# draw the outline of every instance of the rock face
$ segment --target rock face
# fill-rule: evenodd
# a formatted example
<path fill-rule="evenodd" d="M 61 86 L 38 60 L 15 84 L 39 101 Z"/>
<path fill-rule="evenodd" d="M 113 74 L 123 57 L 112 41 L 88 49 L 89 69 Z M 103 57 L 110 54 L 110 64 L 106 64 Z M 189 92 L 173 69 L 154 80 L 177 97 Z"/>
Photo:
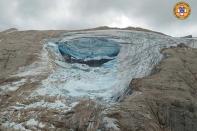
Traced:
<path fill-rule="evenodd" d="M 109 116 L 113 118 L 116 118 L 119 122 L 120 129 L 124 131 L 182 131 L 197 131 L 197 93 L 196 95 L 197 87 L 197 49 L 193 49 L 185 47 L 180 47 L 178 48 L 166 49 L 161 52 L 168 57 L 161 62 L 155 67 L 154 71 L 155 73 L 150 76 L 140 79 L 135 79 L 131 81 L 130 87 L 132 88 L 133 92 L 131 96 L 129 96 L 114 109 L 110 111 Z"/>
<path fill-rule="evenodd" d="M 74 39 L 69 41 L 63 42 L 58 42 L 58 47 L 60 52 L 64 57 L 67 62 L 75 63 L 83 63 L 92 66 L 97 66 L 102 65 L 102 64 L 107 62 L 117 56 L 120 50 L 120 47 L 118 43 L 114 41 L 103 38 L 77 38 L 79 39 Z"/>

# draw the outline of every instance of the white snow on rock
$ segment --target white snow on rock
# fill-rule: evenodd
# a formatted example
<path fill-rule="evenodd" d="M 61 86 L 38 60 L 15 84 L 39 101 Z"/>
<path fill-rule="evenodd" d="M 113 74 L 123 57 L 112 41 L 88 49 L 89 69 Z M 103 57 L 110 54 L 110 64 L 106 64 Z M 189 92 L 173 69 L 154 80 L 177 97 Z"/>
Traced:
<path fill-rule="evenodd" d="M 45 124 L 41 123 L 40 122 L 38 126 L 41 128 L 44 128 L 45 126 Z"/>
<path fill-rule="evenodd" d="M 68 107 L 63 103 L 59 100 L 57 100 L 53 103 L 49 102 L 44 102 L 46 101 L 42 100 L 39 102 L 32 103 L 28 105 L 27 105 L 19 103 L 16 104 L 16 106 L 12 106 L 12 108 L 20 110 L 21 109 L 32 109 L 41 107 L 42 108 L 57 109 L 57 110 L 66 109 L 71 109 Z"/>
<path fill-rule="evenodd" d="M 18 102 L 17 102 L 15 106 L 11 106 L 10 109 L 25 110 L 29 109 L 44 108 L 58 110 L 64 111 L 65 112 L 69 111 L 78 104 L 78 102 L 74 102 L 69 104 L 70 103 L 66 103 L 66 104 L 61 101 L 62 100 L 57 100 L 53 103 L 51 102 L 47 102 L 43 100 L 41 100 L 41 101 L 29 104 L 29 105 L 22 104 Z"/>
<path fill-rule="evenodd" d="M 110 130 L 116 131 L 120 131 L 120 130 L 117 124 L 115 123 L 119 122 L 115 119 L 107 117 L 104 117 L 103 120 L 103 122 L 106 128 Z"/>
<path fill-rule="evenodd" d="M 26 126 L 31 127 L 35 127 L 44 128 L 45 126 L 45 124 L 36 120 L 32 118 L 33 119 L 28 119 L 30 120 L 26 121 L 26 124 L 25 122 Z"/>
<path fill-rule="evenodd" d="M 29 119 L 28 121 L 22 123 L 8 122 L 2 124 L 2 128 L 3 126 L 6 130 L 7 129 L 11 130 L 9 129 L 20 131 L 32 131 L 29 129 L 25 128 L 24 124 L 25 125 L 27 125 L 25 126 L 32 128 L 30 127 L 35 128 L 35 127 L 44 128 L 46 125 L 45 124 L 36 120 L 32 118 L 33 119 Z"/>
<path fill-rule="evenodd" d="M 12 92 L 18 90 L 16 89 L 20 89 L 18 88 L 26 83 L 26 79 L 21 79 L 20 81 L 10 82 L 12 83 L 7 83 L 4 85 L 0 86 L 0 94 L 8 92 Z"/>
<path fill-rule="evenodd" d="M 52 109 L 62 109 L 66 108 L 65 104 L 64 104 L 60 101 L 58 100 L 54 102 L 56 103 L 52 103 L 46 102 L 43 100 L 42 101 L 30 104 L 30 105 L 25 106 L 24 110 L 25 109 L 34 108 L 42 107 L 46 108 L 45 107 Z"/>
<path fill-rule="evenodd" d="M 39 122 L 34 119 L 31 119 L 27 121 L 26 124 L 28 126 L 37 126 Z"/>
<path fill-rule="evenodd" d="M 7 123 L 3 123 L 2 125 L 4 128 L 16 130 L 23 131 L 32 131 L 27 129 L 21 124 L 18 124 L 14 122 L 8 123 L 10 122 L 5 122 Z"/>

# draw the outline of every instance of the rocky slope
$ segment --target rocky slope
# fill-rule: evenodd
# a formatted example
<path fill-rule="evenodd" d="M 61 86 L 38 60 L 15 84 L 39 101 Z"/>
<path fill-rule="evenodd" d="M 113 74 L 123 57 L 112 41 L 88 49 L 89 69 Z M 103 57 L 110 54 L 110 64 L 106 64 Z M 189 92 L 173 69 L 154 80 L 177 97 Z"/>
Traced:
<path fill-rule="evenodd" d="M 18 31 L 15 29 L 9 29 L 0 33 L 0 71 L 0 79 L 6 78 L 7 77 L 12 73 L 16 71 L 20 67 L 28 65 L 35 61 L 40 53 L 42 46 L 41 41 L 42 43 L 44 39 L 53 37 L 57 36 L 59 36 L 57 35 L 64 31 Z"/>
<path fill-rule="evenodd" d="M 196 47 L 196 40 L 192 38 L 175 38 L 155 32 L 138 28 L 129 28 L 122 30 L 103 27 L 88 30 L 78 31 L 18 31 L 14 28 L 0 33 L 0 100 L 1 104 L 0 113 L 0 125 L 2 130 L 90 130 L 108 130 L 112 131 L 117 130 L 127 131 L 138 130 L 185 131 L 196 131 L 196 109 L 197 67 L 197 50 L 189 47 Z M 71 62 L 66 61 L 65 58 L 71 59 Z M 89 66 L 93 63 L 97 66 Z"/>
<path fill-rule="evenodd" d="M 155 67 L 151 76 L 145 77 L 141 79 L 135 79 L 131 81 L 130 86 L 132 90 L 132 95 L 129 96 L 114 109 L 109 112 L 109 116 L 118 120 L 119 122 L 120 129 L 126 131 L 134 130 L 159 131 L 197 131 L 197 96 L 196 92 L 197 88 L 197 49 L 195 49 L 184 47 L 179 48 L 175 48 L 165 49 L 161 52 L 167 57 Z"/>

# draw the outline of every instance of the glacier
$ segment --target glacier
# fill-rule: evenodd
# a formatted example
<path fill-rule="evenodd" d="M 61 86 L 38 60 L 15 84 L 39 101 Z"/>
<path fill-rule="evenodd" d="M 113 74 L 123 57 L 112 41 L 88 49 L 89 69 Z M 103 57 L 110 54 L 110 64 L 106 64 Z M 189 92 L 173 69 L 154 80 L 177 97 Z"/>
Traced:
<path fill-rule="evenodd" d="M 150 74 L 154 66 L 162 60 L 163 56 L 160 52 L 161 49 L 176 46 L 181 43 L 184 43 L 190 46 L 194 46 L 196 42 L 194 39 L 176 38 L 169 36 L 150 32 L 122 30 L 101 30 L 97 31 L 90 31 L 68 32 L 58 38 L 46 40 L 44 47 L 48 54 L 47 56 L 50 62 L 48 62 L 47 66 L 53 67 L 48 77 L 42 81 L 40 88 L 36 89 L 32 94 L 32 96 L 45 96 L 43 95 L 69 97 L 78 99 L 83 98 L 93 99 L 110 102 L 119 98 L 123 95 L 128 88 L 130 83 L 133 78 L 140 78 Z M 107 59 L 108 60 L 96 66 L 92 66 L 86 63 L 88 61 L 95 60 L 94 63 L 103 59 Z M 65 61 L 65 54 L 73 58 L 79 61 L 71 62 Z"/>

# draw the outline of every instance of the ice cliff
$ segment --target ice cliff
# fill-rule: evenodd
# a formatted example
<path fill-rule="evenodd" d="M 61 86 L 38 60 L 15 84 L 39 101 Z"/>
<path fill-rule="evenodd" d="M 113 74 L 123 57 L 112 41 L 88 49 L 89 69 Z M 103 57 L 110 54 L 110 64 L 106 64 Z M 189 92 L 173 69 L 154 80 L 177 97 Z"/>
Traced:
<path fill-rule="evenodd" d="M 120 47 L 118 43 L 114 41 L 102 38 L 96 38 L 92 37 L 88 38 L 87 37 L 85 38 L 79 38 L 68 41 L 62 42 L 56 42 L 57 45 L 60 52 L 67 62 L 75 63 L 73 62 L 85 64 L 92 66 L 102 65 L 103 63 L 107 62 L 117 56 L 120 50 Z"/>

